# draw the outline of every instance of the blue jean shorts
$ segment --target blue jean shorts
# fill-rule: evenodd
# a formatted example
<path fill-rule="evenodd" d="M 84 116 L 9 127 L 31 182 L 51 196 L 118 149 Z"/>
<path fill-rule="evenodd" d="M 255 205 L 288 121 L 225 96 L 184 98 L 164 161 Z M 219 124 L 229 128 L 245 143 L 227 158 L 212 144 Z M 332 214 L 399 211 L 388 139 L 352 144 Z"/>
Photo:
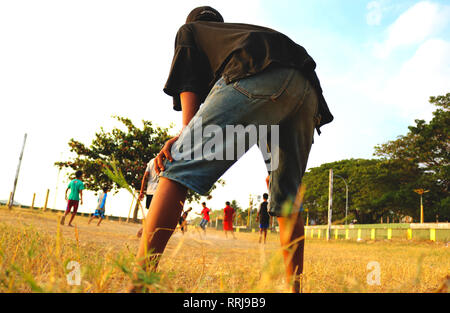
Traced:
<path fill-rule="evenodd" d="M 258 144 L 265 160 L 270 175 L 269 186 L 270 199 L 268 212 L 273 216 L 285 216 L 299 211 L 300 208 L 291 207 L 287 213 L 285 209 L 287 201 L 292 201 L 297 195 L 306 166 L 314 135 L 314 130 L 318 120 L 318 100 L 317 93 L 300 71 L 293 68 L 272 66 L 260 73 L 228 84 L 222 78 L 218 80 L 196 114 L 185 128 L 177 141 L 173 144 L 171 153 L 174 160 L 170 162 L 165 160 L 165 170 L 159 175 L 175 181 L 204 196 L 219 178 L 254 144 Z M 237 124 L 249 132 L 226 132 L 230 129 L 237 130 Z M 252 131 L 256 129 L 257 142 L 251 140 Z M 248 138 L 243 148 L 238 139 Z M 218 138 L 221 129 L 223 138 Z"/>

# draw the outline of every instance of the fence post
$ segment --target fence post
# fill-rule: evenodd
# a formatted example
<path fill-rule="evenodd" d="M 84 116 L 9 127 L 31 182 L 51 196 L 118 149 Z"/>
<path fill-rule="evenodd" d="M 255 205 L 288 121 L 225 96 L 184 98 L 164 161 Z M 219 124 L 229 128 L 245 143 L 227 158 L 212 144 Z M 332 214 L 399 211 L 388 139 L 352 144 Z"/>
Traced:
<path fill-rule="evenodd" d="M 32 203 L 31 206 L 31 210 L 35 209 L 34 208 L 35 199 L 36 193 L 33 193 Z"/>
<path fill-rule="evenodd" d="M 432 241 L 436 241 L 436 229 L 430 229 L 430 240 Z"/>
<path fill-rule="evenodd" d="M 357 235 L 357 239 L 359 242 L 361 239 L 362 241 L 361 236 L 362 231 L 359 227 Z"/>
<path fill-rule="evenodd" d="M 316 230 L 318 231 L 318 239 L 322 238 L 321 237 L 321 229 Z M 327 231 L 328 233 L 328 230 Z"/>
<path fill-rule="evenodd" d="M 9 208 L 13 205 L 10 206 L 12 196 L 12 192 L 11 191 L 8 199 L 7 205 Z"/>
<path fill-rule="evenodd" d="M 349 229 L 346 229 L 345 235 L 345 239 L 348 240 L 349 238 Z"/>
<path fill-rule="evenodd" d="M 335 232 L 335 238 L 337 241 L 338 237 L 338 230 L 336 227 Z"/>
<path fill-rule="evenodd" d="M 410 240 L 412 239 L 412 229 L 410 228 L 408 229 L 407 230 L 407 239 Z"/>
<path fill-rule="evenodd" d="M 49 193 L 49 189 L 47 189 L 46 197 L 44 206 L 43 210 L 45 211 L 47 208 L 48 199 Z"/>
<path fill-rule="evenodd" d="M 390 227 L 387 231 L 387 239 L 390 240 L 392 239 L 392 230 Z"/>

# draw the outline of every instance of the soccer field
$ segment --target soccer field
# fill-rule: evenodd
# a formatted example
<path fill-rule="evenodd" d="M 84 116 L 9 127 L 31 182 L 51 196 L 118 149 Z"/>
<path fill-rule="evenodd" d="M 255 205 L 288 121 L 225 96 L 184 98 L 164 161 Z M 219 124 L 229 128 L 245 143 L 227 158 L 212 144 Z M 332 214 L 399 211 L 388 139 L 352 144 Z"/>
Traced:
<path fill-rule="evenodd" d="M 141 225 L 107 220 L 97 227 L 95 221 L 88 226 L 88 217 L 77 216 L 74 221 L 76 227 L 58 226 L 60 214 L 42 212 L 16 208 L 9 210 L 5 207 L 0 207 L 0 292 L 124 292 L 130 282 L 129 277 L 139 241 L 136 234 Z M 447 242 L 419 242 L 402 240 L 357 242 L 340 240 L 329 242 L 307 238 L 305 252 L 305 269 L 301 291 L 308 293 L 338 292 L 435 292 L 446 282 L 450 273 L 450 254 Z M 237 239 L 226 238 L 223 232 L 207 228 L 206 237 L 196 226 L 189 226 L 187 234 L 183 235 L 178 231 L 173 236 L 161 261 L 158 273 L 142 277 L 152 292 L 232 292 L 287 292 L 284 280 L 284 266 L 281 256 L 277 234 L 268 233 L 268 242 L 264 245 L 258 243 L 258 233 L 236 233 Z"/>

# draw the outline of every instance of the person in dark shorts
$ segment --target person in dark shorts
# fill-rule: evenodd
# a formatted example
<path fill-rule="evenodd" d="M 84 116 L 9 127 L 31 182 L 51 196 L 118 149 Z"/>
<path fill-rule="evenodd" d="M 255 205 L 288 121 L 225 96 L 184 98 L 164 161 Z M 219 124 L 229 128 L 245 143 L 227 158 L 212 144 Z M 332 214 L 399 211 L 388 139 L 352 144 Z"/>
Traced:
<path fill-rule="evenodd" d="M 189 209 L 183 212 L 179 219 L 179 223 L 180 229 L 184 235 L 185 232 L 187 232 L 187 218 L 188 214 L 192 209 L 192 207 L 189 208 Z"/>
<path fill-rule="evenodd" d="M 68 226 L 72 227 L 73 225 L 71 224 L 75 217 L 78 209 L 79 204 L 83 205 L 82 191 L 86 188 L 81 180 L 83 173 L 80 169 L 75 174 L 76 179 L 71 180 L 65 192 L 65 198 L 68 202 L 67 203 L 67 207 L 64 215 L 61 219 L 60 224 L 64 226 L 65 218 L 72 210 L 72 214 Z M 67 196 L 67 192 L 70 188 L 71 191 L 68 198 Z"/>
<path fill-rule="evenodd" d="M 259 209 L 257 213 L 257 219 L 259 219 L 260 226 L 259 239 L 259 243 L 261 243 L 262 236 L 264 233 L 264 244 L 266 243 L 267 231 L 269 227 L 270 223 L 270 216 L 268 212 L 268 194 L 264 192 L 263 197 L 263 201 L 260 205 Z"/>
<path fill-rule="evenodd" d="M 176 34 L 174 54 L 168 78 L 163 91 L 173 98 L 174 109 L 182 112 L 182 129 L 180 133 L 167 141 L 155 159 L 155 169 L 160 176 L 160 181 L 151 204 L 136 258 L 139 268 L 155 270 L 163 252 L 176 226 L 189 189 L 202 195 L 206 195 L 214 184 L 242 155 L 235 155 L 237 142 L 248 136 L 234 134 L 224 137 L 224 143 L 216 145 L 212 159 L 210 154 L 203 155 L 206 147 L 210 148 L 213 138 L 209 136 L 196 137 L 194 130 L 224 130 L 229 126 L 253 127 L 257 129 L 267 129 L 273 126 L 279 130 L 276 147 L 270 151 L 270 192 L 269 214 L 277 217 L 280 228 L 280 237 L 286 269 L 286 281 L 294 293 L 300 291 L 300 280 L 303 269 L 304 227 L 299 204 L 295 203 L 289 211 L 281 210 L 285 202 L 296 198 L 306 166 L 315 130 L 320 134 L 320 127 L 332 121 L 333 117 L 329 110 L 318 78 L 315 71 L 316 63 L 305 49 L 280 32 L 266 27 L 239 23 L 225 23 L 221 14 L 213 8 L 205 6 L 193 9 Z M 259 145 L 262 152 L 273 145 Z M 194 140 L 192 145 L 186 144 L 192 136 Z M 253 144 L 248 144 L 243 152 L 248 151 Z"/>

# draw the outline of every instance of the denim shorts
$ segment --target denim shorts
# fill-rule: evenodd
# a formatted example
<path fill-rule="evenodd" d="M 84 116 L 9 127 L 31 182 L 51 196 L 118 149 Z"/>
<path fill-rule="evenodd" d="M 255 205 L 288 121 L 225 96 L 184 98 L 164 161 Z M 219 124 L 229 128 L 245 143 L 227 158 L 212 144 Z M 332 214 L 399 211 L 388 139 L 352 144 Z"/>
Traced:
<path fill-rule="evenodd" d="M 316 91 L 299 71 L 293 68 L 272 66 L 260 73 L 228 84 L 222 78 L 218 80 L 196 114 L 185 128 L 172 147 L 173 162 L 165 161 L 165 169 L 159 176 L 175 181 L 204 196 L 215 183 L 255 142 L 246 142 L 243 153 L 239 154 L 239 138 L 244 137 L 251 138 L 250 131 L 243 136 L 227 134 L 228 127 L 239 125 L 243 128 L 257 130 L 257 142 L 266 162 L 270 176 L 269 185 L 269 213 L 273 216 L 283 216 L 297 212 L 300 208 L 291 207 L 288 213 L 282 208 L 286 201 L 293 200 L 298 192 L 306 166 L 314 135 L 314 130 L 318 120 L 318 99 Z M 220 134 L 208 130 L 223 130 L 223 144 L 211 144 Z M 262 145 L 260 139 L 265 136 L 266 145 Z M 199 135 L 199 124 L 204 133 Z M 276 132 L 277 136 L 272 135 Z"/>

